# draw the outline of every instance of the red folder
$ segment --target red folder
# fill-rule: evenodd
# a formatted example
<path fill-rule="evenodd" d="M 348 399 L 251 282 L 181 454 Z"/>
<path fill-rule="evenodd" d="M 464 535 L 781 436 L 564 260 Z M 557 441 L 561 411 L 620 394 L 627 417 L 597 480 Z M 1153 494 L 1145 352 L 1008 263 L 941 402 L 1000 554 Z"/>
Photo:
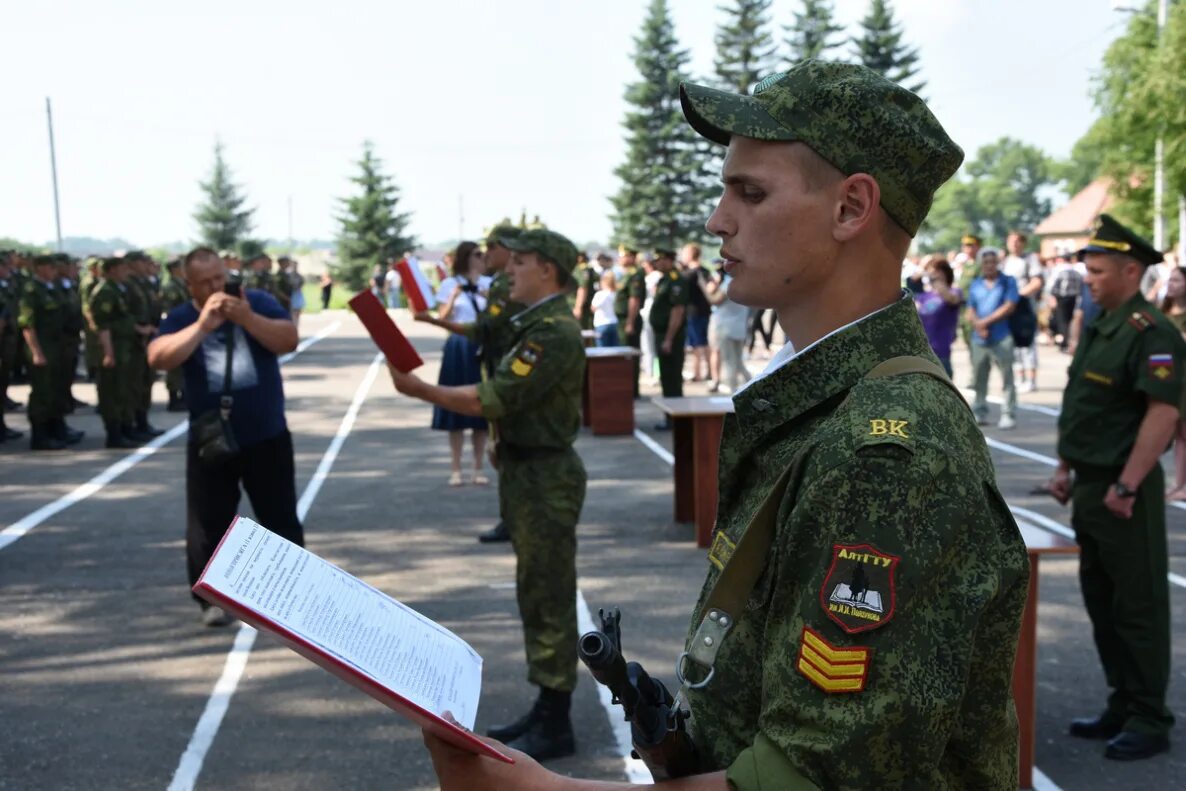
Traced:
<path fill-rule="evenodd" d="M 421 366 L 423 361 L 405 336 L 390 317 L 376 296 L 370 290 L 364 290 L 356 295 L 348 302 L 388 361 L 401 372 L 407 373 Z"/>
<path fill-rule="evenodd" d="M 483 755 L 508 763 L 515 763 L 513 759 L 482 741 L 466 728 L 456 725 L 379 684 L 350 665 L 327 653 L 263 615 L 222 594 L 204 582 L 205 572 L 192 589 L 194 593 L 259 630 L 271 633 L 292 650 L 375 699 L 441 739 L 467 752 Z M 218 547 L 231 532 L 229 527 Z"/>
<path fill-rule="evenodd" d="M 396 267 L 400 275 L 402 288 L 407 296 L 409 305 L 414 312 L 423 312 L 433 309 L 436 303 L 429 285 L 418 266 L 413 267 L 406 258 L 397 262 Z"/>

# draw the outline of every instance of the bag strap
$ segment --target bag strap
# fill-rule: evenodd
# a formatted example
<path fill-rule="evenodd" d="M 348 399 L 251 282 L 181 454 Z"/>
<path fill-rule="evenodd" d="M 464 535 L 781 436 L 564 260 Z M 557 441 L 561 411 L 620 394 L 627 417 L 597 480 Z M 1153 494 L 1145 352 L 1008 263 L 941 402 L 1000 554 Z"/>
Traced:
<path fill-rule="evenodd" d="M 220 396 L 220 408 L 223 420 L 228 420 L 233 406 L 232 386 L 233 356 L 235 336 L 235 325 L 227 321 L 225 330 L 226 356 L 224 371 L 223 387 Z"/>
<path fill-rule="evenodd" d="M 706 685 L 710 679 L 717 651 L 736 618 L 744 609 L 746 602 L 765 568 L 776 529 L 778 510 L 788 487 L 792 471 L 799 465 L 797 456 L 777 479 L 737 542 L 707 598 L 701 617 L 701 623 L 688 648 L 677 663 L 677 675 L 684 690 Z M 866 374 L 865 379 L 878 379 L 914 373 L 928 375 L 942 382 L 966 404 L 966 400 L 947 375 L 943 368 L 930 360 L 915 356 L 900 356 L 883 361 Z M 708 669 L 708 675 L 698 683 L 688 682 L 684 670 L 687 660 Z M 729 541 L 719 532 L 714 540 L 714 551 L 718 543 Z"/>

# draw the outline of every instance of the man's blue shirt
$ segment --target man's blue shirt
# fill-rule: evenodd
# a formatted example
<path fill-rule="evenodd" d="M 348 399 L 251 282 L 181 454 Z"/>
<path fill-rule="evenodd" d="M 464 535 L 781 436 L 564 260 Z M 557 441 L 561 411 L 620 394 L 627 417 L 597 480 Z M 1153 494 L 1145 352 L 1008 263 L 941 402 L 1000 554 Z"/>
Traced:
<path fill-rule="evenodd" d="M 234 400 L 231 415 L 231 424 L 239 446 L 246 447 L 275 437 L 286 431 L 283 387 L 277 356 L 263 346 L 239 326 L 228 321 L 216 331 L 207 337 L 184 364 L 185 394 L 191 419 L 205 412 L 218 408 L 225 371 L 228 327 L 234 332 L 234 349 L 232 358 L 231 393 Z M 191 301 L 175 307 L 162 321 L 158 334 L 163 336 L 177 332 L 195 323 L 201 314 Z M 244 292 L 253 311 L 268 319 L 290 318 L 290 314 L 267 292 L 249 289 Z"/>
<path fill-rule="evenodd" d="M 1006 302 L 1016 304 L 1019 298 L 1016 280 L 1008 275 L 1000 274 L 991 285 L 982 277 L 977 277 L 970 284 L 967 297 L 967 303 L 973 310 L 978 318 L 984 318 L 992 314 Z M 1011 336 L 1008 318 L 1006 317 L 990 325 L 987 338 L 983 338 L 973 330 L 972 337 L 973 342 L 979 345 L 994 345 Z"/>

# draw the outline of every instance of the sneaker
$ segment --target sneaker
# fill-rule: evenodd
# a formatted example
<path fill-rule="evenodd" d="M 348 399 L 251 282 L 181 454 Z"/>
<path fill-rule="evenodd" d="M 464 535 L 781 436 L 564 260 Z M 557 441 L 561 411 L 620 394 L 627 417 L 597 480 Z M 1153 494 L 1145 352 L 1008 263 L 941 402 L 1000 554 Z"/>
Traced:
<path fill-rule="evenodd" d="M 1005 415 L 1000 418 L 997 427 L 1002 430 L 1009 430 L 1015 428 L 1016 424 L 1015 419 L 1011 416 Z"/>
<path fill-rule="evenodd" d="M 210 627 L 221 627 L 228 626 L 235 620 L 233 616 L 228 613 L 220 607 L 213 606 L 203 610 L 201 618 L 203 625 Z"/>
<path fill-rule="evenodd" d="M 990 422 L 987 415 L 976 415 L 976 424 L 979 426 L 986 426 L 990 424 Z"/>
<path fill-rule="evenodd" d="M 1036 381 L 1030 381 L 1023 387 L 1023 392 L 1032 393 L 1038 391 L 1038 386 Z"/>

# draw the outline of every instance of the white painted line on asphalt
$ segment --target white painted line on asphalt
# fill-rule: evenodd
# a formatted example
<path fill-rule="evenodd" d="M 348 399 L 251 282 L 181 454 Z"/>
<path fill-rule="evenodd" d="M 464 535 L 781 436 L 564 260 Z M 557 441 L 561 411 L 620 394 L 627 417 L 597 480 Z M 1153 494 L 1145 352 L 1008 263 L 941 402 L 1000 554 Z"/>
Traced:
<path fill-rule="evenodd" d="M 1029 404 L 1023 403 L 1019 401 L 1016 406 L 1021 410 L 1034 412 L 1054 417 L 1059 417 L 1061 413 L 1060 409 L 1041 405 Z M 961 392 L 968 398 L 969 404 L 974 397 L 976 392 L 971 388 L 960 388 Z M 990 403 L 998 405 L 1002 405 L 1005 401 L 998 397 L 988 397 L 986 400 Z"/>
<path fill-rule="evenodd" d="M 242 624 L 227 657 L 223 672 L 215 686 L 168 787 L 168 791 L 190 791 L 194 788 L 207 754 L 216 736 L 245 667 L 257 633 L 253 627 Z M 350 431 L 378 373 L 383 356 L 378 352 L 358 389 L 337 431 L 297 504 L 297 516 L 303 523 L 312 504 Z"/>
<path fill-rule="evenodd" d="M 162 447 L 185 433 L 189 427 L 187 418 L 143 446 L 133 451 L 69 493 L 27 515 L 0 531 L 0 551 L 58 513 L 92 496 L 133 467 L 154 454 Z M 340 327 L 340 321 L 328 326 L 315 335 L 305 340 L 292 352 L 279 359 L 282 364 L 289 361 Z"/>
<path fill-rule="evenodd" d="M 644 762 L 631 756 L 632 744 L 630 724 L 625 720 L 621 707 L 612 702 L 612 693 L 602 684 L 595 682 L 599 699 L 607 714 L 618 752 L 624 763 L 624 769 L 628 782 L 635 784 L 649 784 L 654 781 Z M 577 600 L 578 633 L 583 635 L 600 627 L 594 623 L 592 615 L 582 592 L 577 589 Z"/>
<path fill-rule="evenodd" d="M 1032 777 L 1032 787 L 1033 791 L 1062 791 L 1061 787 L 1056 784 L 1043 772 L 1038 767 L 1034 766 Z"/>
<path fill-rule="evenodd" d="M 1009 507 L 1012 513 L 1017 517 L 1019 516 L 1039 527 L 1073 540 L 1075 536 L 1073 529 L 1062 524 L 1037 512 L 1021 507 L 1010 504 Z"/>
<path fill-rule="evenodd" d="M 633 433 L 636 439 L 637 439 L 666 463 L 673 466 L 675 462 L 674 457 L 671 453 L 641 430 L 636 428 Z"/>

